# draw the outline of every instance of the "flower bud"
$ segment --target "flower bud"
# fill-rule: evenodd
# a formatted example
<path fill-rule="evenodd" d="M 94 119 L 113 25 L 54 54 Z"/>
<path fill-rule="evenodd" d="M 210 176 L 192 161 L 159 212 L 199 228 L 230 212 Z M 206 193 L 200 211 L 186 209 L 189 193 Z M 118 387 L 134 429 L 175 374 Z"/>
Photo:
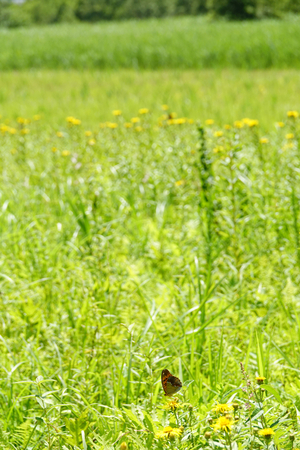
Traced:
<path fill-rule="evenodd" d="M 208 440 L 211 438 L 212 434 L 211 432 L 207 431 L 204 433 L 204 437 L 207 441 Z"/>
<path fill-rule="evenodd" d="M 126 442 L 122 442 L 120 446 L 120 450 L 127 450 L 128 447 Z"/>

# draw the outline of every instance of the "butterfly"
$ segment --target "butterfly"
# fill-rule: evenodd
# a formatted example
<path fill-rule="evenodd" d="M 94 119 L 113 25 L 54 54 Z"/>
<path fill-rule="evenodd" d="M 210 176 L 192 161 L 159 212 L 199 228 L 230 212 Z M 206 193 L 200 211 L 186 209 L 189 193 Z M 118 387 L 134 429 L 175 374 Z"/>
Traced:
<path fill-rule="evenodd" d="M 171 396 L 179 391 L 182 387 L 182 383 L 179 378 L 178 378 L 174 376 L 166 369 L 165 368 L 162 372 L 161 377 L 162 386 L 165 393 L 165 396 Z"/>

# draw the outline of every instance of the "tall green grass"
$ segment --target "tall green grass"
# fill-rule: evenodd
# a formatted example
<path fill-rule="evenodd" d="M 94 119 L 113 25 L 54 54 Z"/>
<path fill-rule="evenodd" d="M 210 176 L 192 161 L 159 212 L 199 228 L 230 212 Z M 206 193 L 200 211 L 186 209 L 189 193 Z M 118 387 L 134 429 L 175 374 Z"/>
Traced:
<path fill-rule="evenodd" d="M 269 20 L 241 23 L 211 22 L 201 17 L 190 17 L 109 23 L 91 24 L 60 25 L 12 30 L 2 29 L 0 33 L 0 70 L 23 69 L 33 68 L 64 69 L 74 68 L 83 70 L 92 68 L 107 69 L 114 68 L 154 69 L 171 68 L 175 69 L 221 68 L 230 67 L 250 69 L 275 68 L 300 68 L 300 53 L 299 44 L 300 22 L 298 18 L 293 16 L 289 19 L 281 20 Z"/>
<path fill-rule="evenodd" d="M 279 429 L 278 439 L 286 449 L 290 449 L 289 433 L 295 433 L 295 445 L 299 443 L 296 410 L 299 406 L 299 284 L 300 274 L 299 243 L 300 197 L 299 120 L 280 115 L 277 119 L 284 121 L 284 127 L 263 132 L 259 126 L 249 127 L 245 121 L 225 130 L 220 123 L 201 127 L 188 121 L 176 124 L 157 111 L 145 114 L 134 113 L 141 120 L 129 129 L 124 126 L 132 116 L 124 109 L 123 113 L 100 127 L 92 124 L 81 114 L 82 123 L 71 126 L 65 120 L 42 117 L 13 118 L 4 114 L 1 127 L 0 289 L 1 409 L 1 448 L 23 449 L 100 450 L 118 448 L 122 440 L 127 440 L 130 449 L 163 448 L 153 436 L 164 426 L 184 425 L 184 439 L 177 448 L 202 448 L 205 444 L 204 431 L 211 426 L 210 416 L 215 401 L 226 402 L 235 394 L 240 410 L 238 420 L 248 411 L 240 386 L 243 380 L 238 363 L 243 362 L 252 379 L 256 374 L 267 377 L 268 407 L 252 407 L 252 420 L 255 426 L 269 425 Z M 163 410 L 165 400 L 160 383 L 161 370 L 167 367 L 184 382 L 183 399 L 188 409 L 177 418 Z M 45 106 L 53 94 L 50 90 L 42 98 Z M 249 419 L 242 425 L 249 429 Z M 173 442 L 164 445 L 172 449 Z"/>

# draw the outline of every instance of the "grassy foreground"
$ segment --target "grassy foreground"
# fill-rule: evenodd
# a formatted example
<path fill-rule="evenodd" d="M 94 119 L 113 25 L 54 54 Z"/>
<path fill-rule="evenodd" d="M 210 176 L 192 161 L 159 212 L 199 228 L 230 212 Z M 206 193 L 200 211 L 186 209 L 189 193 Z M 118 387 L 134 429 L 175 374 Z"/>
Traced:
<path fill-rule="evenodd" d="M 4 114 L 0 128 L 1 151 L 1 302 L 0 343 L 2 356 L 0 388 L 1 414 L 0 449 L 76 449 L 217 448 L 237 449 L 247 448 L 292 449 L 298 445 L 300 335 L 299 306 L 300 255 L 299 246 L 299 201 L 300 195 L 299 118 L 296 112 L 279 116 L 280 123 L 264 133 L 256 120 L 243 119 L 214 124 L 212 120 L 198 127 L 192 118 L 176 117 L 166 106 L 159 114 L 143 109 L 132 114 L 117 111 L 100 124 L 90 126 L 84 115 L 49 121 L 47 115 L 12 118 Z M 161 370 L 166 367 L 182 380 L 183 388 L 177 399 L 167 402 L 160 384 Z M 35 85 L 32 98 L 38 105 L 39 86 Z"/>
<path fill-rule="evenodd" d="M 86 127 L 97 127 L 101 121 L 111 120 L 111 110 L 116 109 L 124 110 L 127 118 L 135 115 L 137 110 L 145 105 L 152 111 L 153 124 L 161 111 L 161 104 L 165 103 L 180 116 L 186 116 L 202 120 L 213 118 L 218 125 L 237 120 L 242 117 L 254 117 L 259 120 L 261 129 L 268 131 L 279 117 L 283 116 L 287 110 L 300 109 L 300 98 L 294 94 L 300 90 L 300 78 L 297 70 L 244 71 L 230 69 L 215 72 L 211 70 L 195 71 L 183 71 L 167 70 L 156 72 L 149 71 L 139 72 L 125 70 L 113 72 L 87 71 L 35 71 L 5 72 L 0 74 L 0 113 L 7 118 L 15 119 L 19 116 L 31 117 L 36 114 L 41 114 L 49 125 L 54 126 L 64 121 L 66 116 L 73 115 L 80 117 Z"/>
<path fill-rule="evenodd" d="M 156 69 L 169 68 L 184 69 L 233 67 L 251 69 L 274 68 L 300 68 L 300 49 L 299 45 L 300 19 L 293 16 L 284 20 L 268 20 L 244 23 L 212 22 L 202 17 L 189 17 L 140 21 L 117 22 L 113 23 L 61 25 L 20 29 L 0 30 L 0 70 L 29 69 L 33 68 L 62 69 L 90 69 L 95 68 L 106 69 L 113 68 Z"/>

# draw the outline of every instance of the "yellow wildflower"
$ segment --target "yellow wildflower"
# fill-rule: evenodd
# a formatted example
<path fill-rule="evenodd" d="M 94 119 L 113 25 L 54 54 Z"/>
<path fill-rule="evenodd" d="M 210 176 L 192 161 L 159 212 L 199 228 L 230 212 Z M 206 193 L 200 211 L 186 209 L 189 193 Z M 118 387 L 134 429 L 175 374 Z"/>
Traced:
<path fill-rule="evenodd" d="M 85 136 L 88 137 L 92 136 L 92 132 L 90 130 L 86 130 L 88 131 L 85 131 Z"/>
<path fill-rule="evenodd" d="M 117 123 L 110 122 L 106 122 L 106 125 L 108 128 L 115 129 L 119 126 L 118 125 Z"/>
<path fill-rule="evenodd" d="M 131 124 L 133 123 L 127 122 L 125 123 L 124 124 L 125 128 L 130 128 L 134 125 Z"/>
<path fill-rule="evenodd" d="M 173 112 L 169 114 L 169 118 L 171 119 L 175 119 L 177 117 L 177 113 L 175 112 Z"/>
<path fill-rule="evenodd" d="M 231 417 L 224 416 L 220 416 L 222 417 L 219 417 L 213 426 L 213 427 L 215 431 L 219 430 L 223 431 L 230 432 L 232 427 L 232 422 L 233 422 Z"/>
<path fill-rule="evenodd" d="M 284 122 L 276 122 L 276 124 L 275 125 L 280 128 L 284 127 L 285 123 L 284 125 Z"/>
<path fill-rule="evenodd" d="M 267 428 L 260 430 L 258 433 L 258 434 L 266 439 L 270 439 L 275 433 L 273 429 L 271 428 Z"/>
<path fill-rule="evenodd" d="M 194 124 L 194 119 L 188 119 L 188 123 L 190 124 Z"/>
<path fill-rule="evenodd" d="M 163 104 L 162 106 L 162 110 L 167 111 L 169 108 L 167 104 Z"/>
<path fill-rule="evenodd" d="M 174 398 L 174 399 L 170 401 L 165 405 L 164 404 L 163 408 L 170 411 L 175 411 L 181 408 L 182 407 L 178 400 L 178 398 Z"/>
<path fill-rule="evenodd" d="M 262 376 L 257 376 L 256 378 L 257 384 L 261 385 L 262 384 L 265 382 L 263 381 L 267 379 L 266 378 Z"/>
<path fill-rule="evenodd" d="M 96 141 L 95 139 L 90 139 L 88 142 L 88 144 L 92 146 L 95 145 Z"/>
<path fill-rule="evenodd" d="M 261 137 L 263 138 L 260 138 L 259 142 L 262 144 L 267 144 L 269 141 L 269 139 L 265 137 Z"/>
<path fill-rule="evenodd" d="M 244 127 L 244 123 L 245 122 L 241 121 L 238 120 L 234 122 L 234 126 L 237 128 L 242 128 Z"/>
<path fill-rule="evenodd" d="M 286 143 L 283 147 L 283 151 L 290 149 L 293 149 L 294 148 L 294 144 L 293 142 L 290 142 Z"/>
<path fill-rule="evenodd" d="M 155 437 L 159 439 L 166 439 L 168 438 L 172 440 L 176 438 L 177 437 L 179 438 L 181 435 L 183 431 L 182 427 L 178 428 L 172 428 L 171 426 L 167 426 L 169 427 L 166 427 L 162 430 L 156 433 Z"/>
<path fill-rule="evenodd" d="M 7 127 L 7 131 L 11 134 L 16 134 L 17 130 L 17 129 L 11 127 Z"/>
<path fill-rule="evenodd" d="M 128 447 L 126 442 L 122 442 L 120 446 L 120 450 L 127 450 Z"/>
<path fill-rule="evenodd" d="M 144 129 L 140 126 L 136 126 L 138 127 L 135 127 L 135 131 L 138 132 L 140 132 Z"/>
<path fill-rule="evenodd" d="M 132 123 L 136 123 L 140 122 L 140 118 L 138 117 L 133 117 L 131 120 Z"/>
<path fill-rule="evenodd" d="M 255 127 L 259 125 L 259 121 L 255 119 L 250 119 L 247 124 L 250 128 L 251 128 Z"/>
<path fill-rule="evenodd" d="M 214 124 L 214 120 L 212 119 L 207 119 L 206 121 L 205 119 L 205 124 L 208 125 L 213 125 Z"/>
<path fill-rule="evenodd" d="M 224 127 L 224 129 L 229 130 L 232 128 L 230 124 L 225 124 Z"/>
<path fill-rule="evenodd" d="M 52 147 L 52 151 L 54 154 L 57 150 L 57 148 L 56 147 Z"/>
<path fill-rule="evenodd" d="M 177 187 L 181 186 L 185 184 L 185 181 L 183 180 L 179 180 L 175 182 L 175 186 Z"/>
<path fill-rule="evenodd" d="M 139 114 L 141 114 L 141 115 L 149 113 L 149 109 L 147 108 L 143 108 L 139 109 Z"/>
<path fill-rule="evenodd" d="M 218 402 L 216 406 L 212 408 L 212 412 L 213 411 L 219 414 L 224 414 L 229 412 L 233 410 L 234 409 L 232 405 L 225 403 L 226 404 L 221 404 Z"/>
<path fill-rule="evenodd" d="M 297 117 L 298 119 L 299 113 L 298 111 L 297 111 L 288 111 L 287 113 L 287 117 L 296 119 Z"/>
<path fill-rule="evenodd" d="M 64 136 L 63 132 L 59 131 L 56 133 L 57 137 L 63 138 L 62 137 Z"/>
<path fill-rule="evenodd" d="M 21 134 L 25 135 L 30 133 L 30 130 L 28 128 L 24 128 L 21 130 Z"/>
<path fill-rule="evenodd" d="M 295 137 L 293 133 L 287 133 L 285 136 L 286 139 L 294 139 L 294 137 Z"/>
<path fill-rule="evenodd" d="M 31 120 L 27 119 L 21 117 L 18 117 L 17 122 L 22 125 L 25 125 L 30 123 L 30 121 Z"/>
<path fill-rule="evenodd" d="M 71 152 L 67 150 L 63 150 L 65 151 L 62 151 L 61 155 L 65 157 L 70 155 L 71 153 Z"/>
<path fill-rule="evenodd" d="M 223 135 L 223 131 L 222 131 L 218 130 L 220 131 L 215 131 L 214 134 L 215 137 L 222 137 Z"/>
<path fill-rule="evenodd" d="M 12 150 L 11 148 L 11 154 L 13 154 L 13 155 L 17 153 L 17 150 L 13 148 Z"/>
<path fill-rule="evenodd" d="M 218 153 L 224 151 L 224 147 L 222 146 L 218 146 L 213 149 L 213 153 Z"/>
<path fill-rule="evenodd" d="M 113 115 L 116 116 L 120 116 L 122 113 L 122 111 L 120 110 L 113 110 Z"/>
<path fill-rule="evenodd" d="M 173 123 L 179 125 L 186 123 L 186 118 L 180 118 L 176 119 L 173 119 Z"/>
<path fill-rule="evenodd" d="M 106 123 L 101 123 L 99 124 L 100 128 L 106 128 Z"/>
<path fill-rule="evenodd" d="M 41 118 L 41 116 L 36 114 L 36 115 L 33 116 L 33 118 L 35 121 L 39 121 Z"/>

